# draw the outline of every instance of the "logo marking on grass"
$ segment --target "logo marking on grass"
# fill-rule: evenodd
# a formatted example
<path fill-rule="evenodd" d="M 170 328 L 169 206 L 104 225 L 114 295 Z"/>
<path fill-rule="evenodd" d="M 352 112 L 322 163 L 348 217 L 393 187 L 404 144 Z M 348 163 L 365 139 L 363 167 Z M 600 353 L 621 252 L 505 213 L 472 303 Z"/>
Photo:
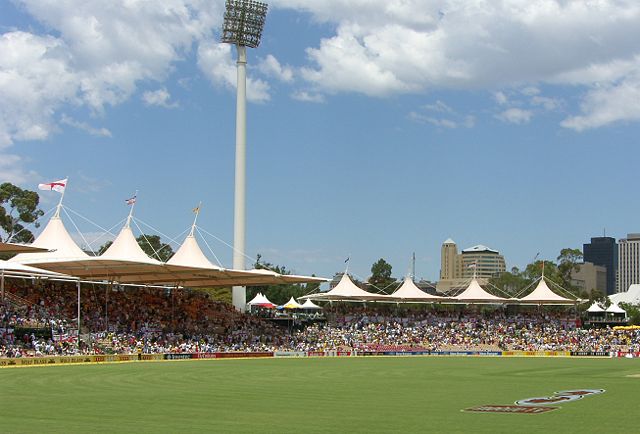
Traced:
<path fill-rule="evenodd" d="M 560 407 L 542 406 L 533 406 L 511 405 L 484 405 L 465 409 L 463 411 L 467 412 L 490 413 L 499 413 L 522 414 L 540 414 L 558 409 Z"/>

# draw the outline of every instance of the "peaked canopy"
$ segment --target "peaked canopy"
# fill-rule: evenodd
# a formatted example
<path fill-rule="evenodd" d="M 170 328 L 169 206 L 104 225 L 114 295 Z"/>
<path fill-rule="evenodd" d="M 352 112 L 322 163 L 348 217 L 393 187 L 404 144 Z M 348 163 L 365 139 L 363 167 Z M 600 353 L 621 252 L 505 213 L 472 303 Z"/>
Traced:
<path fill-rule="evenodd" d="M 495 296 L 489 293 L 482 288 L 476 278 L 473 278 L 467 288 L 462 293 L 452 298 L 457 302 L 461 302 L 469 304 L 497 304 L 509 302 L 509 300 L 507 299 Z"/>
<path fill-rule="evenodd" d="M 54 215 L 33 245 L 44 245 L 56 249 L 54 252 L 21 254 L 12 258 L 12 262 L 33 264 L 45 269 L 82 278 L 99 279 L 139 285 L 154 284 L 179 285 L 191 287 L 214 287 L 281 284 L 286 283 L 323 282 L 328 279 L 304 276 L 285 276 L 266 270 L 255 270 L 251 271 L 226 269 L 213 265 L 204 255 L 192 233 L 186 239 L 176 253 L 166 264 L 147 256 L 137 242 L 130 227 L 129 219 L 111 245 L 101 256 L 90 257 L 77 246 L 70 236 L 59 217 Z"/>
<path fill-rule="evenodd" d="M 399 288 L 387 297 L 397 301 L 431 303 L 446 301 L 449 299 L 445 297 L 440 297 L 426 293 L 417 287 L 411 278 L 407 277 Z"/>
<path fill-rule="evenodd" d="M 324 309 L 314 303 L 309 299 L 307 299 L 302 305 L 302 309 L 319 310 Z"/>
<path fill-rule="evenodd" d="M 275 307 L 276 305 L 268 300 L 266 296 L 265 296 L 261 293 L 257 293 L 255 297 L 250 301 L 247 304 L 251 306 L 258 306 L 262 307 L 271 308 Z"/>
<path fill-rule="evenodd" d="M 27 264 L 33 264 L 73 259 L 84 259 L 89 257 L 75 242 L 71 237 L 59 216 L 55 215 L 49 221 L 45 227 L 39 235 L 30 246 L 44 249 L 44 252 L 34 253 L 21 253 L 10 259 L 11 262 Z"/>
<path fill-rule="evenodd" d="M 347 274 L 345 273 L 337 285 L 329 291 L 321 293 L 310 294 L 299 298 L 304 299 L 318 300 L 339 301 L 371 301 L 380 299 L 387 296 L 382 296 L 375 294 L 373 294 L 363 290 L 354 284 Z"/>
<path fill-rule="evenodd" d="M 558 305 L 575 304 L 576 300 L 569 299 L 556 294 L 546 284 L 544 276 L 542 276 L 539 281 L 535 289 L 528 295 L 519 299 L 520 303 L 525 304 L 554 304 Z"/>
<path fill-rule="evenodd" d="M 286 302 L 283 306 L 284 309 L 301 309 L 303 306 L 296 301 L 292 295 L 290 299 L 287 303 Z"/>
<path fill-rule="evenodd" d="M 610 305 L 606 310 L 607 313 L 622 314 L 626 314 L 627 312 L 619 306 L 616 304 L 614 303 Z"/>
<path fill-rule="evenodd" d="M 587 310 L 587 312 L 592 313 L 601 313 L 606 311 L 596 302 L 594 302 Z"/>
<path fill-rule="evenodd" d="M 36 247 L 29 245 L 13 243 L 3 242 L 0 241 L 0 253 L 16 254 L 19 253 L 26 253 L 47 252 L 49 249 L 46 248 Z"/>

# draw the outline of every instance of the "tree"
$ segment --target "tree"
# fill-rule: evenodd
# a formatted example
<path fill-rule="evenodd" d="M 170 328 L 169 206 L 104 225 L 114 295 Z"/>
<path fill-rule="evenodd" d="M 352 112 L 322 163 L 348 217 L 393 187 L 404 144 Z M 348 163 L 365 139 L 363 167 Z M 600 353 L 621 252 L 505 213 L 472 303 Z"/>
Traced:
<path fill-rule="evenodd" d="M 371 266 L 371 275 L 368 281 L 368 283 L 378 289 L 383 290 L 387 292 L 393 292 L 391 291 L 397 288 L 391 288 L 391 286 L 397 281 L 391 277 L 392 271 L 392 266 L 383 259 L 381 258 Z"/>
<path fill-rule="evenodd" d="M 32 242 L 34 238 L 32 232 L 24 228 L 23 223 L 35 223 L 36 229 L 40 225 L 35 221 L 45 213 L 38 208 L 39 202 L 39 196 L 36 192 L 28 190 L 24 190 L 8 182 L 0 185 L 0 227 L 5 235 L 4 241 L 13 241 L 25 243 Z M 0 234 L 0 240 L 2 240 L 2 234 Z"/>
<path fill-rule="evenodd" d="M 265 294 L 270 301 L 276 304 L 281 305 L 287 302 L 292 296 L 297 299 L 299 297 L 314 291 L 320 286 L 316 283 L 311 283 L 307 284 L 291 284 L 271 285 L 247 286 L 247 300 L 250 301 L 259 292 Z M 291 274 L 291 271 L 284 266 L 275 265 L 268 262 L 262 261 L 262 256 L 258 253 L 254 267 L 257 269 L 267 269 L 285 275 Z"/>
<path fill-rule="evenodd" d="M 559 262 L 558 267 L 558 272 L 561 286 L 568 290 L 574 292 L 578 290 L 572 283 L 572 274 L 580 270 L 580 265 L 579 265 L 583 258 L 583 254 L 579 249 L 563 248 L 557 258 Z"/>
<path fill-rule="evenodd" d="M 155 235 L 149 235 L 143 234 L 136 238 L 136 240 L 144 252 L 149 256 L 160 261 L 165 262 L 169 260 L 173 254 L 173 250 L 169 244 L 163 242 L 159 236 Z M 101 255 L 112 245 L 113 241 L 109 241 L 98 249 L 98 254 Z"/>

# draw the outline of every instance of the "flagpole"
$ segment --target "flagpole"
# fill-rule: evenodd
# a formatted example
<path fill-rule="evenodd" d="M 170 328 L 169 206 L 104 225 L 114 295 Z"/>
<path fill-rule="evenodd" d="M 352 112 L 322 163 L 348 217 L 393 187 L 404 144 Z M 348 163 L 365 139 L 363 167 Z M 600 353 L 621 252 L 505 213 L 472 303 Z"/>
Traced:
<path fill-rule="evenodd" d="M 132 204 L 131 203 L 131 208 L 129 214 L 127 218 L 127 222 L 126 224 L 128 228 L 130 225 L 133 214 L 133 212 L 137 199 L 138 190 L 136 190 L 134 196 L 133 195 L 134 200 Z"/>
<path fill-rule="evenodd" d="M 191 230 L 190 236 L 194 236 L 194 232 L 196 227 L 197 220 L 199 215 L 202 202 L 200 201 L 196 209 L 195 210 L 195 215 Z"/>
<path fill-rule="evenodd" d="M 66 180 L 63 190 L 62 190 L 60 199 L 58 204 L 56 208 L 56 212 L 55 213 L 54 218 L 59 218 L 62 205 L 62 204 L 66 190 L 66 188 L 68 185 L 68 176 L 65 178 Z"/>

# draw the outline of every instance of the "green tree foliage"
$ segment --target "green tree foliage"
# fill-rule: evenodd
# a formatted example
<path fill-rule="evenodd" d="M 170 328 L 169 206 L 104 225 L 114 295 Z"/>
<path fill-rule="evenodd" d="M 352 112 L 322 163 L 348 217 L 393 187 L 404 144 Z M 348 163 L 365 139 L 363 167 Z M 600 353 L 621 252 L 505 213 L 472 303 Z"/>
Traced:
<path fill-rule="evenodd" d="M 514 266 L 510 272 L 506 272 L 490 279 L 490 284 L 499 288 L 513 296 L 522 296 L 525 289 L 541 276 L 544 266 L 544 275 L 546 279 L 557 284 L 574 295 L 583 298 L 599 297 L 598 292 L 581 294 L 578 287 L 574 286 L 571 281 L 571 272 L 579 270 L 579 262 L 582 258 L 582 254 L 579 249 L 561 249 L 561 253 L 558 258 L 559 264 L 549 261 L 538 260 L 527 265 L 523 271 Z M 528 292 L 534 288 L 532 287 L 524 292 Z"/>
<path fill-rule="evenodd" d="M 307 284 L 293 284 L 271 285 L 264 285 L 247 287 L 247 301 L 250 301 L 259 292 L 263 293 L 270 301 L 278 305 L 286 303 L 292 295 L 296 299 L 311 292 L 316 291 L 319 287 L 319 283 L 311 283 Z M 293 274 L 284 266 L 276 265 L 262 261 L 262 256 L 258 253 L 254 267 L 257 269 L 267 269 L 284 275 Z"/>
<path fill-rule="evenodd" d="M 582 252 L 578 249 L 565 248 L 561 250 L 560 254 L 557 258 L 558 262 L 558 272 L 561 286 L 562 286 L 569 290 L 575 291 L 578 289 L 573 286 L 571 277 L 572 273 L 579 271 L 580 267 L 579 263 L 582 262 L 583 256 Z"/>
<path fill-rule="evenodd" d="M 633 305 L 625 303 L 620 303 L 620 307 L 626 311 L 629 318 L 629 325 L 640 325 L 640 305 Z"/>
<path fill-rule="evenodd" d="M 0 185 L 0 227 L 4 233 L 4 240 L 0 232 L 0 240 L 27 243 L 33 241 L 34 237 L 31 231 L 24 229 L 24 223 L 33 223 L 45 213 L 38 208 L 39 202 L 39 196 L 36 192 L 28 190 L 24 190 L 8 182 Z M 39 227 L 37 221 L 34 226 Z"/>
<path fill-rule="evenodd" d="M 169 244 L 163 242 L 159 236 L 155 235 L 148 235 L 144 234 L 136 238 L 136 240 L 144 252 L 149 256 L 160 261 L 165 262 L 174 254 L 173 250 Z M 111 240 L 100 247 L 97 254 L 103 254 L 112 244 Z"/>
<path fill-rule="evenodd" d="M 396 280 L 391 276 L 392 272 L 392 266 L 382 258 L 381 258 L 372 265 L 371 270 L 371 275 L 368 281 L 369 284 L 379 289 L 389 293 L 396 289 Z"/>

